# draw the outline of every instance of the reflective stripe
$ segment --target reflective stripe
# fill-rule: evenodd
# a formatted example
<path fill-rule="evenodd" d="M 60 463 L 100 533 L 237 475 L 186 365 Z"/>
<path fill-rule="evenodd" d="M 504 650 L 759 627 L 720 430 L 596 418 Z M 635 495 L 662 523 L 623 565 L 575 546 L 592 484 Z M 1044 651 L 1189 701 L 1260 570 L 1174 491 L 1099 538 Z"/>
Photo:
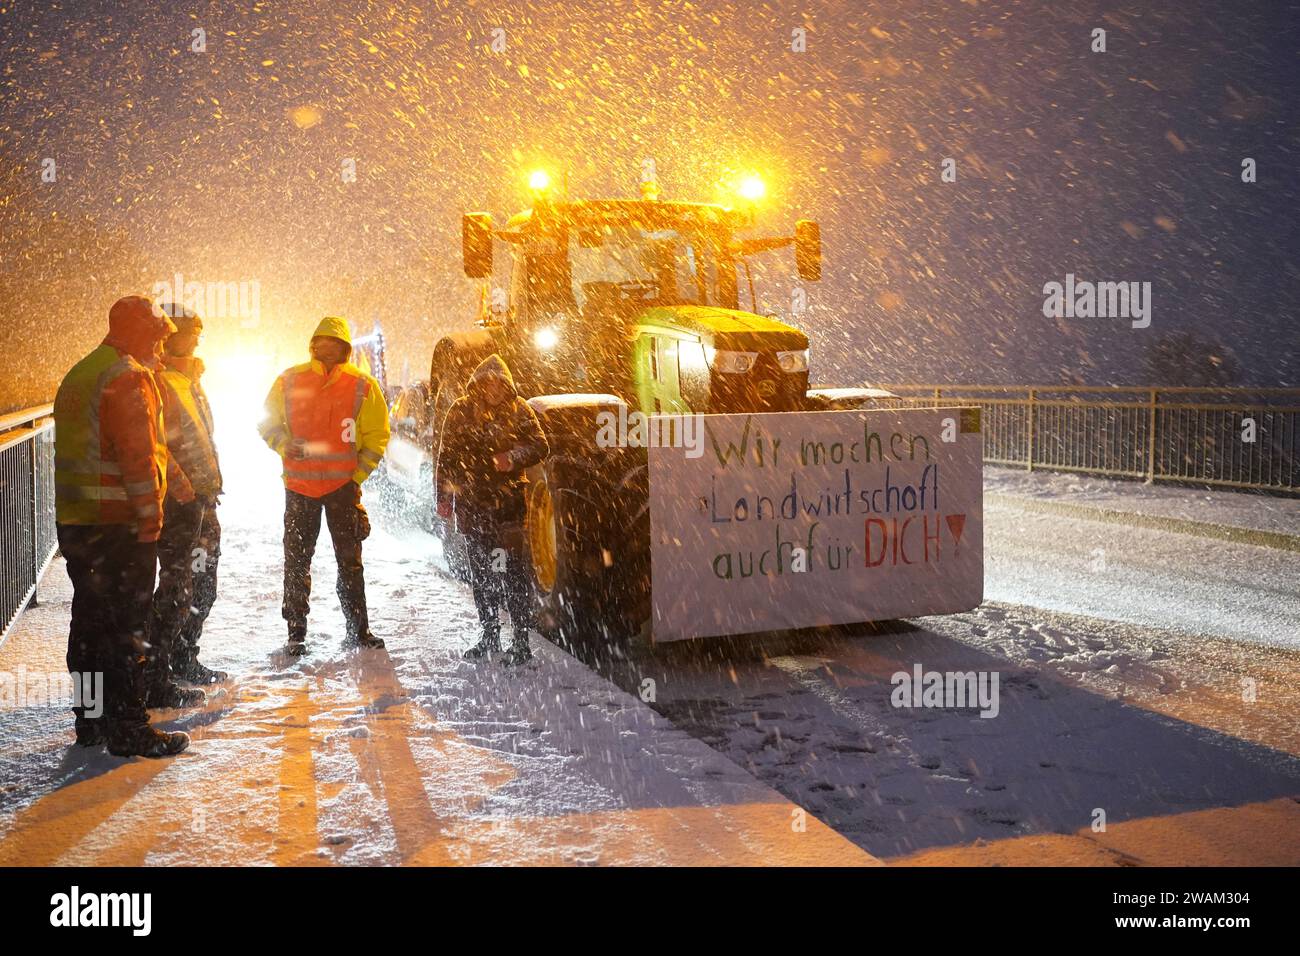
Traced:
<path fill-rule="evenodd" d="M 136 362 L 132 357 L 119 355 L 114 363 L 108 366 L 98 377 L 90 395 L 89 410 L 90 438 L 88 448 L 102 449 L 101 437 L 100 406 L 105 389 L 118 377 L 134 367 L 143 370 L 143 366 Z"/>
<path fill-rule="evenodd" d="M 91 501 L 127 501 L 128 496 L 126 490 L 119 486 L 100 486 L 74 485 L 58 482 L 57 486 L 61 493 L 69 499 Z"/>
<path fill-rule="evenodd" d="M 359 420 L 362 408 L 369 391 L 369 381 L 363 376 L 358 379 L 357 394 L 353 416 L 354 426 L 359 427 Z M 365 465 L 372 469 L 376 467 L 381 457 L 371 450 L 358 448 L 358 444 L 355 439 L 352 447 L 357 448 L 358 470 L 365 470 L 360 466 Z"/>
<path fill-rule="evenodd" d="M 296 471 L 286 471 L 285 475 L 292 478 L 311 481 L 318 480 L 333 480 L 343 478 L 349 478 L 354 474 L 354 470 L 338 471 Z"/>
<path fill-rule="evenodd" d="M 264 421 L 258 425 L 259 432 L 264 441 L 269 445 L 279 454 L 283 455 L 290 441 L 290 437 L 287 427 L 282 425 L 274 425 Z"/>
<path fill-rule="evenodd" d="M 368 380 L 363 376 L 359 376 L 357 382 L 356 388 L 357 392 L 352 419 L 354 426 L 356 425 L 368 390 Z"/>
<path fill-rule="evenodd" d="M 125 491 L 128 495 L 133 496 L 151 495 L 156 491 L 157 485 L 153 482 L 128 482 L 124 484 Z"/>
<path fill-rule="evenodd" d="M 100 474 L 115 475 L 121 475 L 121 469 L 118 463 L 95 460 L 80 460 L 56 457 L 55 464 L 56 469 L 72 474 L 85 474 L 89 476 L 96 476 Z"/>
<path fill-rule="evenodd" d="M 353 453 L 349 452 L 344 453 L 330 454 L 309 454 L 300 459 L 296 459 L 296 461 L 315 461 L 319 462 L 334 461 L 350 461 L 355 457 Z"/>

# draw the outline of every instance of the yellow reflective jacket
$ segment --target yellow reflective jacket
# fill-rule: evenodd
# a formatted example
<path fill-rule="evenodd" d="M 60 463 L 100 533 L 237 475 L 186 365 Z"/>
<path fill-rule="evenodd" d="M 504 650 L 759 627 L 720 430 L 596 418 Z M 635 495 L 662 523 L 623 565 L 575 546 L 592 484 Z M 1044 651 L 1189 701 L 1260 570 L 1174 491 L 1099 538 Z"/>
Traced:
<path fill-rule="evenodd" d="M 323 364 L 314 360 L 288 369 L 277 378 L 266 399 L 266 415 L 258 429 L 263 438 L 283 459 L 283 476 L 286 488 L 310 497 L 323 497 L 351 480 L 361 484 L 383 458 L 390 436 L 387 402 L 376 380 L 349 363 L 337 366 L 327 375 Z"/>
<path fill-rule="evenodd" d="M 222 480 L 214 438 L 214 425 L 210 406 L 201 384 L 201 378 L 204 366 L 200 359 L 168 356 L 164 358 L 164 367 L 157 375 L 163 394 L 166 443 L 169 451 L 197 495 L 215 497 L 222 492 Z"/>

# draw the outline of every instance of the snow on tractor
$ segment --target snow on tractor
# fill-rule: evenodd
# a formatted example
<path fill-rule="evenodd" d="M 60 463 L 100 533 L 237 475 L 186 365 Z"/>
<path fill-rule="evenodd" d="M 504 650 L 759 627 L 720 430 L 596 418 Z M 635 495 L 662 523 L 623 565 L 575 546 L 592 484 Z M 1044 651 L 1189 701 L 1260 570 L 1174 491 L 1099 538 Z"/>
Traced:
<path fill-rule="evenodd" d="M 480 360 L 496 351 L 511 368 L 519 393 L 529 399 L 548 436 L 552 455 L 528 473 L 525 526 L 538 630 L 552 638 L 622 643 L 630 634 L 651 636 L 651 483 L 645 427 L 656 421 L 681 430 L 684 419 L 865 408 L 882 392 L 865 388 L 809 389 L 808 336 L 785 323 L 741 309 L 740 285 L 749 275 L 748 256 L 792 245 L 800 279 L 819 280 L 822 266 L 819 225 L 801 219 L 790 236 L 739 239 L 737 232 L 752 225 L 752 213 L 720 205 L 660 200 L 653 184 L 646 184 L 640 199 L 568 200 L 537 189 L 533 205 L 497 229 L 488 213 L 464 214 L 462 236 L 465 275 L 486 284 L 476 329 L 444 336 L 434 347 L 428 389 L 431 450 L 434 466 L 443 419 Z M 508 291 L 491 292 L 495 253 L 501 246 L 510 254 Z M 464 548 L 448 521 L 433 520 L 454 569 Z"/>

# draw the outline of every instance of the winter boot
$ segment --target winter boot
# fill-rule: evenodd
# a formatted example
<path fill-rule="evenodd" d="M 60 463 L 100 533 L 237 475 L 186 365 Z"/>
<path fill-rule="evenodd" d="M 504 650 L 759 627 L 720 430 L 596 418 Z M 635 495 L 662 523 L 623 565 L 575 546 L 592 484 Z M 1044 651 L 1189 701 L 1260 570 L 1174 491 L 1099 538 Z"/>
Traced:
<path fill-rule="evenodd" d="M 188 747 L 190 740 L 189 736 L 182 732 L 165 732 L 157 730 L 147 724 L 114 723 L 108 733 L 108 749 L 111 754 L 124 757 L 139 756 L 158 758 L 173 756 L 183 751 Z"/>
<path fill-rule="evenodd" d="M 183 687 L 173 681 L 170 680 L 152 685 L 148 691 L 145 704 L 146 708 L 187 708 L 201 706 L 206 702 L 206 696 L 203 691 L 197 688 Z"/>
<path fill-rule="evenodd" d="M 512 666 L 526 663 L 532 660 L 533 656 L 530 646 L 526 641 L 522 641 L 515 640 L 503 658 L 505 664 Z"/>
<path fill-rule="evenodd" d="M 475 660 L 480 659 L 490 654 L 496 654 L 500 652 L 499 631 L 485 628 L 484 634 L 480 641 L 462 654 L 464 660 Z"/>
<path fill-rule="evenodd" d="M 376 637 L 368 630 L 358 636 L 350 636 L 345 639 L 344 646 L 349 648 L 370 649 L 381 649 L 385 648 L 385 641 Z"/>
<path fill-rule="evenodd" d="M 198 659 L 198 650 L 196 646 L 187 650 L 182 654 L 183 659 L 178 666 L 173 666 L 173 675 L 181 681 L 201 686 L 227 681 L 230 676 L 225 672 L 211 669 L 202 664 Z"/>
<path fill-rule="evenodd" d="M 300 657 L 306 653 L 306 641 L 307 627 L 305 622 L 290 622 L 288 626 L 288 641 L 285 651 L 290 657 Z"/>
<path fill-rule="evenodd" d="M 105 724 L 103 719 L 91 719 L 79 716 L 75 718 L 76 745 L 82 747 L 94 747 L 102 745 L 106 742 Z"/>

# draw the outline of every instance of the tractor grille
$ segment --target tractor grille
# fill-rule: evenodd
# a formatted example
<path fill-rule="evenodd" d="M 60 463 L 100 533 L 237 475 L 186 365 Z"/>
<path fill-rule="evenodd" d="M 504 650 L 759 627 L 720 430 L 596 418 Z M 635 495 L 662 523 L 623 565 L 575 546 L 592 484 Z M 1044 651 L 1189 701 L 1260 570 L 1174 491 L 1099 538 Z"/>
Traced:
<path fill-rule="evenodd" d="M 808 386 L 807 372 L 786 373 L 778 365 L 774 355 L 761 351 L 752 370 L 743 375 L 712 372 L 712 386 L 713 400 L 711 410 L 715 412 L 766 412 L 798 410 L 804 408 L 804 399 Z"/>

